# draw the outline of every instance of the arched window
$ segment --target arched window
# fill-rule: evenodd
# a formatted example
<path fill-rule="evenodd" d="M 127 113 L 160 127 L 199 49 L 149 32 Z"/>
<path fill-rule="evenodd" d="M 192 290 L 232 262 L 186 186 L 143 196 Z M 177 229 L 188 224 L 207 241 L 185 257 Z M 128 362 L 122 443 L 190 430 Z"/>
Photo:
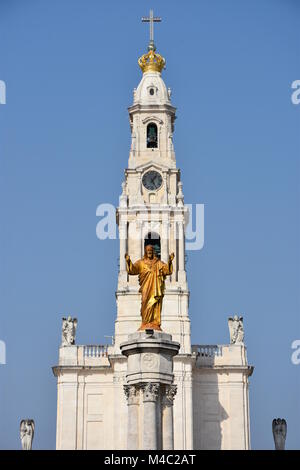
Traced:
<path fill-rule="evenodd" d="M 160 259 L 161 255 L 161 250 L 160 237 L 157 233 L 153 232 L 149 232 L 146 236 L 144 240 L 144 247 L 146 247 L 148 245 L 152 245 L 155 253 L 156 257 Z"/>
<path fill-rule="evenodd" d="M 158 136 L 157 125 L 154 123 L 149 123 L 147 127 L 147 148 L 157 148 L 158 146 Z"/>

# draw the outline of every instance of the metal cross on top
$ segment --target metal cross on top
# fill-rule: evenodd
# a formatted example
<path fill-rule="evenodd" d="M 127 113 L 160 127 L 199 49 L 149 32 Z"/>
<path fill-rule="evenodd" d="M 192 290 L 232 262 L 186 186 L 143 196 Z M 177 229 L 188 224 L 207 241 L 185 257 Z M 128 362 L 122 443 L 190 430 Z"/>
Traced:
<path fill-rule="evenodd" d="M 154 17 L 153 14 L 153 10 L 150 10 L 150 14 L 149 17 L 142 17 L 142 22 L 146 22 L 150 23 L 150 40 L 148 49 L 150 50 L 150 49 L 154 50 L 156 49 L 154 43 L 154 22 L 160 22 L 163 20 L 159 17 Z"/>

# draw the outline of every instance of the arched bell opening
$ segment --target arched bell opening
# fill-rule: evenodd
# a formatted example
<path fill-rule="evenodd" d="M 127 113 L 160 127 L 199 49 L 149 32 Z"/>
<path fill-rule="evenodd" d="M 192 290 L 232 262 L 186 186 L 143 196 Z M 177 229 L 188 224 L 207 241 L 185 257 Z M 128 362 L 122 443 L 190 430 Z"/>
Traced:
<path fill-rule="evenodd" d="M 147 148 L 157 148 L 158 146 L 158 134 L 157 125 L 154 123 L 149 123 L 147 126 Z"/>
<path fill-rule="evenodd" d="M 155 256 L 160 259 L 161 255 L 161 247 L 160 236 L 155 232 L 149 232 L 146 236 L 144 240 L 144 250 L 147 245 L 152 245 L 154 250 Z"/>

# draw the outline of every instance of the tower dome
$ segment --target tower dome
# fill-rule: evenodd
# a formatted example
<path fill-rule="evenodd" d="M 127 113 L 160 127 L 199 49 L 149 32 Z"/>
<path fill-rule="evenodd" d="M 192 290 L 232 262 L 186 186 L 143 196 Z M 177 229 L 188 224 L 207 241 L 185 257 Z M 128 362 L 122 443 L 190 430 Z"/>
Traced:
<path fill-rule="evenodd" d="M 135 92 L 134 97 L 134 104 L 150 105 L 153 104 L 157 105 L 164 104 L 170 104 L 170 92 L 168 92 L 167 88 L 161 76 L 161 73 L 157 71 L 148 71 L 143 73 L 143 76 Z"/>

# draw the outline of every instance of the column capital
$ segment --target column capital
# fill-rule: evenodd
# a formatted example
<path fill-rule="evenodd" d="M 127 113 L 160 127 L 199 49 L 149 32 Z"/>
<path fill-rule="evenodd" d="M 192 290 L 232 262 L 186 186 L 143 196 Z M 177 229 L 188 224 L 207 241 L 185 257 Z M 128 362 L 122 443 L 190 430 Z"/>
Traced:
<path fill-rule="evenodd" d="M 135 385 L 125 385 L 123 386 L 125 395 L 128 403 L 128 405 L 138 405 L 139 403 L 139 387 Z"/>
<path fill-rule="evenodd" d="M 156 402 L 156 401 L 158 397 L 160 387 L 159 383 L 153 383 L 149 382 L 149 383 L 144 384 L 141 386 L 143 393 L 143 401 L 146 402 Z"/>
<path fill-rule="evenodd" d="M 173 404 L 177 391 L 177 385 L 172 384 L 170 385 L 165 386 L 163 396 L 163 406 L 173 406 Z"/>

